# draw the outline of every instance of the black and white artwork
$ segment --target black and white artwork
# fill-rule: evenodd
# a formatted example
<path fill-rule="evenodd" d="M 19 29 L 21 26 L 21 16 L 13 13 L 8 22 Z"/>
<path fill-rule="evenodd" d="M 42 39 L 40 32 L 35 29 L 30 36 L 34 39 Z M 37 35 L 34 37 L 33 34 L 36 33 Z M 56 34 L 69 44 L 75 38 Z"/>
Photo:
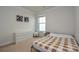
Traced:
<path fill-rule="evenodd" d="M 20 22 L 23 22 L 23 16 L 17 15 L 16 16 L 16 20 Z"/>
<path fill-rule="evenodd" d="M 29 17 L 24 17 L 20 15 L 16 15 L 16 21 L 21 22 L 29 22 Z"/>
<path fill-rule="evenodd" d="M 29 17 L 24 17 L 24 22 L 29 22 Z"/>

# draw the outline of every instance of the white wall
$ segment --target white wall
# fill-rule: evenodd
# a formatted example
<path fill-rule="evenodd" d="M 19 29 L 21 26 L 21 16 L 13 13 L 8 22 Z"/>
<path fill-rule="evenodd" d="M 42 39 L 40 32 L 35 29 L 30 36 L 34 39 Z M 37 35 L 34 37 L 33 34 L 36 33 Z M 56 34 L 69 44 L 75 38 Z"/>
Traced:
<path fill-rule="evenodd" d="M 76 37 L 78 41 L 79 44 L 79 7 L 75 7 L 76 11 L 75 9 L 76 13 L 76 20 L 75 18 L 76 24 L 75 22 L 76 30 Z"/>
<path fill-rule="evenodd" d="M 12 42 L 13 40 L 13 32 L 25 32 L 23 31 L 27 32 L 31 32 L 29 31 L 34 32 L 34 24 L 35 20 L 33 14 L 35 14 L 27 9 L 25 9 L 21 7 L 0 7 L 0 44 L 3 44 L 7 42 Z M 28 16 L 30 21 L 28 22 L 30 23 L 22 22 L 17 22 L 16 19 L 16 15 Z"/>
<path fill-rule="evenodd" d="M 46 16 L 46 31 L 53 32 L 61 33 L 74 34 L 75 32 L 75 27 L 74 29 L 75 23 L 74 24 L 75 19 L 74 21 L 75 17 L 75 14 L 74 16 L 75 10 L 74 12 L 74 7 L 55 7 L 50 9 L 49 9 L 45 11 L 39 13 L 38 16 Z"/>

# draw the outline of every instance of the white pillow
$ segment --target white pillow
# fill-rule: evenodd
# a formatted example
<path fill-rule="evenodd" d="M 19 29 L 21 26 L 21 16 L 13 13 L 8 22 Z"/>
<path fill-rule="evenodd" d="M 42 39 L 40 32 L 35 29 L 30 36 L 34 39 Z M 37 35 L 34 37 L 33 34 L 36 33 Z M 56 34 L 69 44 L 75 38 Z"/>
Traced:
<path fill-rule="evenodd" d="M 74 38 L 73 37 L 72 35 L 66 35 L 65 33 L 64 37 L 70 38 Z"/>
<path fill-rule="evenodd" d="M 53 32 L 53 36 L 62 37 L 64 36 L 64 34 L 54 33 Z"/>
<path fill-rule="evenodd" d="M 68 34 L 63 34 L 55 33 L 52 33 L 48 34 L 48 36 L 52 36 L 61 37 L 73 38 L 73 36 Z"/>

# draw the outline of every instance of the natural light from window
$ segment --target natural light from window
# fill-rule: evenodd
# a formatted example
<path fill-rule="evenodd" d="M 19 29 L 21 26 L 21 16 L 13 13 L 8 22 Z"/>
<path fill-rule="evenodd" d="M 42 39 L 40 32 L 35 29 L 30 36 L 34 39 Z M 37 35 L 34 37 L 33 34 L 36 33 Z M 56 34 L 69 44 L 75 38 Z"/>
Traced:
<path fill-rule="evenodd" d="M 39 31 L 44 31 L 45 33 L 46 29 L 45 27 L 46 27 L 45 23 L 46 25 L 46 17 L 42 17 L 44 16 L 38 18 L 40 19 L 38 19 L 39 25 Z"/>

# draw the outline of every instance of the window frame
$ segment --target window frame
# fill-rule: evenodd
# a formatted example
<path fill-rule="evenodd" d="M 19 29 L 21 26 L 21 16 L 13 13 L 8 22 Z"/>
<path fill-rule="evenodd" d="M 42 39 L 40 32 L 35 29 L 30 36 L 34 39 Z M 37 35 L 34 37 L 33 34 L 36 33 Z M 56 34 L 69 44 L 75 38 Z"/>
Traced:
<path fill-rule="evenodd" d="M 39 16 L 38 19 L 38 27 L 39 29 L 38 30 L 40 31 L 40 24 L 44 24 L 45 24 L 45 31 L 41 31 L 41 32 L 45 32 L 46 31 L 46 17 L 44 16 Z M 42 22 L 40 23 L 39 20 L 41 17 L 45 17 L 45 22 Z"/>

